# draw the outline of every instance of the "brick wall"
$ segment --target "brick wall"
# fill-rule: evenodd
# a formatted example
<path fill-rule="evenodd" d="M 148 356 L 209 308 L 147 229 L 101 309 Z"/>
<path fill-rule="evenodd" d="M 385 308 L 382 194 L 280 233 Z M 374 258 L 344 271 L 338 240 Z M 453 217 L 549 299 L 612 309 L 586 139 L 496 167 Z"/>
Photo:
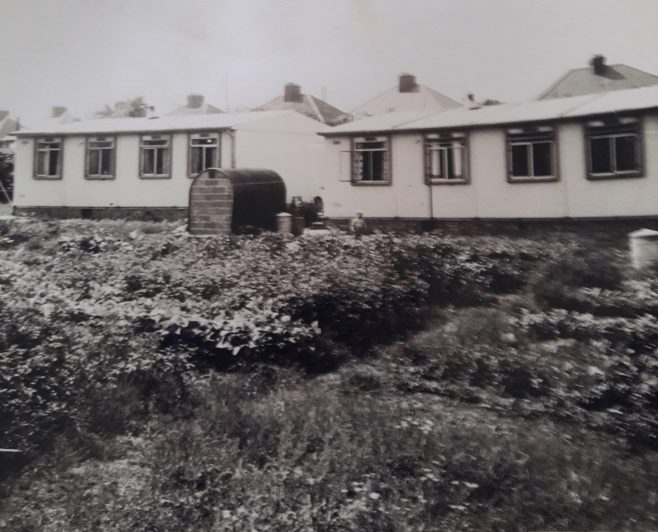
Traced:
<path fill-rule="evenodd" d="M 46 207 L 36 206 L 34 207 L 14 207 L 14 214 L 19 215 L 58 219 L 76 218 L 89 219 L 120 219 L 150 221 L 174 221 L 186 219 L 189 209 L 182 207 Z"/>
<path fill-rule="evenodd" d="M 367 227 L 369 231 L 379 230 L 385 232 L 420 232 L 436 230 L 450 234 L 467 236 L 471 235 L 512 236 L 530 237 L 550 233 L 563 233 L 586 234 L 601 238 L 617 239 L 626 238 L 628 233 L 641 228 L 647 228 L 658 230 L 658 217 L 621 217 L 619 218 L 582 218 L 546 219 L 436 219 L 366 218 Z M 349 230 L 349 219 L 328 219 L 329 225 L 345 230 Z"/>
<path fill-rule="evenodd" d="M 229 234 L 232 228 L 233 198 L 233 187 L 231 181 L 216 170 L 210 169 L 197 176 L 191 185 L 189 206 L 189 222 L 188 229 L 191 234 L 202 235 Z"/>

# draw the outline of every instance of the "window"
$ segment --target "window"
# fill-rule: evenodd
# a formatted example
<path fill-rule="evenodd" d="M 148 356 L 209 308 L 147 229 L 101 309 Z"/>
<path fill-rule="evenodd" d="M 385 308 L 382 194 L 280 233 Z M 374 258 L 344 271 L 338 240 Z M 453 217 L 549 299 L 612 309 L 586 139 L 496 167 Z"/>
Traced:
<path fill-rule="evenodd" d="M 552 126 L 536 126 L 527 128 L 516 128 L 507 130 L 508 156 L 508 181 L 513 182 L 536 182 L 556 180 L 558 176 L 555 152 L 555 143 L 554 130 Z"/>
<path fill-rule="evenodd" d="M 390 184 L 390 167 L 389 142 L 387 137 L 364 137 L 353 139 L 352 162 L 352 180 L 353 184 Z"/>
<path fill-rule="evenodd" d="M 189 135 L 189 151 L 188 160 L 189 162 L 188 175 L 194 177 L 208 168 L 219 166 L 219 134 L 215 133 L 199 133 Z"/>
<path fill-rule="evenodd" d="M 163 135 L 152 135 L 141 137 L 140 176 L 146 178 L 165 178 L 170 176 L 170 148 L 171 140 L 169 136 Z"/>
<path fill-rule="evenodd" d="M 62 166 L 62 150 L 63 142 L 61 138 L 47 137 L 37 139 L 35 145 L 35 162 L 34 177 L 41 179 L 60 179 Z"/>
<path fill-rule="evenodd" d="M 429 134 L 425 136 L 425 179 L 427 184 L 462 184 L 467 183 L 466 150 L 465 135 L 461 133 L 445 133 L 441 134 Z"/>
<path fill-rule="evenodd" d="M 115 140 L 111 137 L 95 137 L 87 139 L 86 166 L 86 178 L 106 179 L 113 178 L 114 174 L 114 166 Z"/>
<path fill-rule="evenodd" d="M 593 179 L 602 178 L 633 177 L 642 176 L 641 137 L 638 119 L 631 117 L 617 119 L 613 123 L 601 121 L 592 121 L 587 124 L 587 137 L 589 178 Z"/>

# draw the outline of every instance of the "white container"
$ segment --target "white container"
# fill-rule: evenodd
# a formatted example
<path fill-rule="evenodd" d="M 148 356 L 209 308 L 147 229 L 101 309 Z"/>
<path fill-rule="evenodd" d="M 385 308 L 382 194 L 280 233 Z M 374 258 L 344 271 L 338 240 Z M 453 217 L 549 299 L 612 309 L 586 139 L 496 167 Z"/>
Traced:
<path fill-rule="evenodd" d="M 292 218 L 293 218 L 291 214 L 284 212 L 276 214 L 277 232 L 280 233 L 292 233 Z"/>
<path fill-rule="evenodd" d="M 629 241 L 631 256 L 632 266 L 637 269 L 643 269 L 649 267 L 658 265 L 658 232 L 650 229 L 642 229 L 629 233 Z"/>

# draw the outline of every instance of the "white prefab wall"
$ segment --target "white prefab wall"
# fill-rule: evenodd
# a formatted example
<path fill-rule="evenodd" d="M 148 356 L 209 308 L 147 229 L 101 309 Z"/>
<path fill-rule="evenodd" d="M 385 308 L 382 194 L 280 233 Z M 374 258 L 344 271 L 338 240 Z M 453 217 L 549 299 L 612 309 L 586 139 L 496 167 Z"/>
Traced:
<path fill-rule="evenodd" d="M 15 205 L 21 207 L 187 207 L 189 190 L 192 179 L 188 175 L 188 135 L 196 131 L 171 133 L 171 173 L 169 178 L 140 178 L 140 134 L 119 134 L 115 136 L 115 175 L 113 179 L 85 179 L 85 162 L 86 136 L 65 136 L 63 146 L 62 178 L 54 180 L 34 179 L 33 172 L 35 139 L 22 137 L 16 144 L 15 185 Z M 320 173 L 319 162 L 326 151 L 323 138 L 315 134 L 321 123 L 293 112 L 275 117 L 264 118 L 239 126 L 233 132 L 223 131 L 220 137 L 220 166 L 224 168 L 237 167 L 266 168 L 276 171 L 284 178 L 289 196 L 297 194 L 309 199 L 318 194 Z"/>
<path fill-rule="evenodd" d="M 85 179 L 85 136 L 72 136 L 64 137 L 63 151 L 62 178 L 55 180 L 33 179 L 34 140 L 30 138 L 20 139 L 17 144 L 16 161 L 15 204 L 20 207 L 48 206 L 87 207 L 186 207 L 191 179 L 188 175 L 188 133 L 173 133 L 171 148 L 171 172 L 168 178 L 140 178 L 140 134 L 121 134 L 116 136 L 115 151 L 115 175 L 113 179 Z M 228 133 L 222 133 L 220 141 L 222 145 L 231 143 Z"/>
<path fill-rule="evenodd" d="M 391 185 L 355 185 L 351 183 L 350 138 L 326 138 L 327 153 L 326 158 L 327 172 L 323 180 L 322 191 L 327 215 L 331 217 L 349 217 L 361 210 L 366 217 L 455 219 L 460 218 L 537 218 L 647 216 L 658 216 L 658 117 L 651 115 L 642 119 L 643 177 L 588 180 L 587 175 L 585 130 L 581 123 L 561 123 L 556 128 L 558 181 L 510 184 L 507 178 L 507 152 L 504 128 L 477 129 L 467 132 L 469 180 L 468 184 L 437 185 L 427 186 L 424 181 L 424 157 L 423 138 L 421 134 L 395 134 L 390 137 Z"/>
<path fill-rule="evenodd" d="M 324 139 L 317 134 L 320 123 L 298 113 L 291 113 L 243 125 L 236 133 L 236 167 L 249 168 L 262 168 L 276 171 L 285 181 L 287 198 L 298 195 L 307 201 L 320 194 L 325 167 L 326 148 Z"/>

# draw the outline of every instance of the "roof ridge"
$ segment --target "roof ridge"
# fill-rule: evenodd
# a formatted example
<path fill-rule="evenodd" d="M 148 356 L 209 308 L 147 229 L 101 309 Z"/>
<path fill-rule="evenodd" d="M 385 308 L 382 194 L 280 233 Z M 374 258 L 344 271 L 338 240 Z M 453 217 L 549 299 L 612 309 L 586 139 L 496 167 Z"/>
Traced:
<path fill-rule="evenodd" d="M 537 100 L 541 100 L 543 99 L 572 73 L 580 69 L 569 69 L 546 89 L 538 95 Z"/>
<path fill-rule="evenodd" d="M 430 86 L 429 85 L 419 84 L 419 86 L 426 88 L 431 95 L 434 96 L 438 95 L 439 96 L 446 99 L 459 105 L 461 105 L 461 103 L 460 102 Z"/>
<path fill-rule="evenodd" d="M 320 122 L 321 122 L 326 124 L 326 120 L 324 116 L 323 116 L 315 102 L 313 97 L 310 95 L 304 94 L 304 98 L 306 98 L 309 102 L 311 107 L 318 117 Z"/>

